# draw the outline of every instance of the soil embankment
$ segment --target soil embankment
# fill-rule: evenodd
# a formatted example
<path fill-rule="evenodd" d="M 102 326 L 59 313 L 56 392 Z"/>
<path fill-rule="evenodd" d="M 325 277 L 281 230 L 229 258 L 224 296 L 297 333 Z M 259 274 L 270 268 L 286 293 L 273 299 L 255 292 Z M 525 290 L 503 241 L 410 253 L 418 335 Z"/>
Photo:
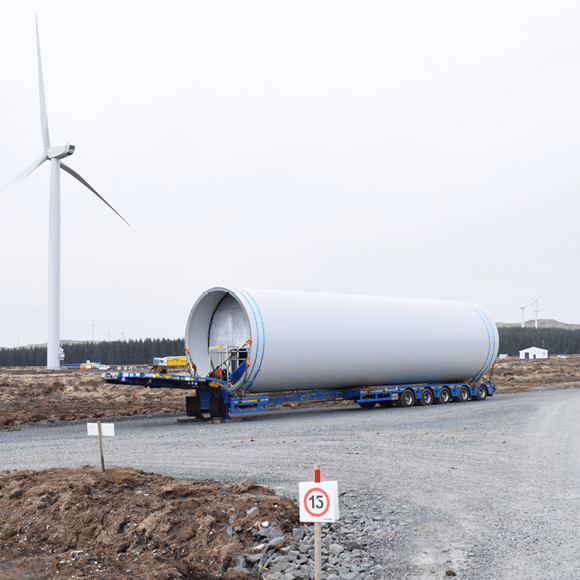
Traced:
<path fill-rule="evenodd" d="M 298 519 L 298 509 L 292 503 L 253 483 L 222 483 L 210 481 L 181 480 L 128 468 L 116 468 L 103 472 L 87 465 L 74 468 L 37 471 L 0 472 L 0 579 L 91 578 L 121 578 L 158 579 L 192 578 L 203 580 L 219 577 L 228 579 L 247 578 L 248 574 L 234 570 L 236 557 L 252 552 L 262 520 L 267 520 L 283 534 L 291 532 Z"/>

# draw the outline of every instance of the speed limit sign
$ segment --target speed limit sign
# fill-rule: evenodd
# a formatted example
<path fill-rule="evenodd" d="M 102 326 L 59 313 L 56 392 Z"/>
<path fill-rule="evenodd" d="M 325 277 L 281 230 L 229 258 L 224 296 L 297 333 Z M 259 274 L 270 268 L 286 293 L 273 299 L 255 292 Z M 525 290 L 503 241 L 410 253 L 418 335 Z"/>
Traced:
<path fill-rule="evenodd" d="M 300 482 L 299 486 L 300 522 L 333 522 L 339 520 L 338 507 L 338 494 L 336 481 L 318 482 Z"/>

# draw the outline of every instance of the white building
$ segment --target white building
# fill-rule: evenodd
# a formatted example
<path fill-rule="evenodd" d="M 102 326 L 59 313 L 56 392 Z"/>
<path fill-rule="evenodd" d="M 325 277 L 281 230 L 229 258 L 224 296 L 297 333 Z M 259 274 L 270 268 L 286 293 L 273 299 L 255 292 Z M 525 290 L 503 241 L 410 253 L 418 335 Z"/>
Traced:
<path fill-rule="evenodd" d="M 548 358 L 548 350 L 536 347 L 531 347 L 526 349 L 519 351 L 520 359 L 544 359 Z"/>

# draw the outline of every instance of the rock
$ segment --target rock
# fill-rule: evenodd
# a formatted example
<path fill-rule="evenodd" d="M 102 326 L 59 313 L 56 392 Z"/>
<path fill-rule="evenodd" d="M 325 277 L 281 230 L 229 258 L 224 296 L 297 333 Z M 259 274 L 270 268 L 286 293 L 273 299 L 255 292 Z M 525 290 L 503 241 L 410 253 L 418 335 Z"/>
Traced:
<path fill-rule="evenodd" d="M 356 572 L 342 572 L 340 573 L 340 577 L 344 580 L 362 580 L 361 575 Z"/>
<path fill-rule="evenodd" d="M 225 535 L 229 537 L 232 537 L 234 532 L 232 526 L 229 526 L 225 531 Z"/>
<path fill-rule="evenodd" d="M 358 542 L 354 541 L 351 541 L 346 544 L 346 550 L 351 551 L 357 549 L 363 549 L 363 545 L 362 547 Z"/>
<path fill-rule="evenodd" d="M 259 507 L 255 506 L 251 508 L 247 510 L 246 509 L 246 514 L 249 515 L 253 515 L 258 513 L 259 509 Z"/>
<path fill-rule="evenodd" d="M 457 575 L 455 571 L 451 569 L 449 569 L 445 572 L 445 576 L 452 577 L 450 576 L 455 576 Z"/>
<path fill-rule="evenodd" d="M 289 562 L 282 560 L 283 561 L 279 561 L 269 568 L 271 572 L 281 573 L 285 571 L 287 569 Z"/>
<path fill-rule="evenodd" d="M 237 517 L 238 516 L 232 515 L 230 515 L 229 518 L 229 524 L 233 524 L 236 521 Z"/>
<path fill-rule="evenodd" d="M 267 546 L 270 548 L 279 546 L 285 543 L 286 539 L 284 535 L 280 535 L 282 536 L 273 539 L 268 542 Z"/>
<path fill-rule="evenodd" d="M 266 544 L 264 543 L 259 543 L 251 548 L 251 550 L 258 551 L 262 551 L 265 547 L 266 549 Z"/>
<path fill-rule="evenodd" d="M 305 531 L 305 529 L 303 528 L 294 528 L 293 530 L 292 537 L 296 539 L 300 540 L 304 537 Z"/>
<path fill-rule="evenodd" d="M 337 555 L 343 552 L 343 548 L 341 545 L 337 544 L 331 544 L 329 548 L 329 552 L 333 555 Z"/>
<path fill-rule="evenodd" d="M 231 561 L 228 557 L 223 563 L 220 568 L 221 573 L 225 573 L 227 570 Z"/>
<path fill-rule="evenodd" d="M 268 537 L 271 540 L 275 539 L 284 535 L 277 529 L 275 528 L 271 530 L 271 532 Z"/>
<path fill-rule="evenodd" d="M 268 528 L 270 524 L 269 525 L 269 521 L 262 521 L 264 522 L 260 522 L 262 523 L 260 524 L 262 528 Z"/>
<path fill-rule="evenodd" d="M 262 537 L 269 537 L 269 536 L 272 532 L 272 528 L 268 528 L 265 528 L 258 530 L 257 534 Z"/>
<path fill-rule="evenodd" d="M 245 554 L 244 557 L 247 561 L 254 564 L 260 561 L 262 557 L 262 553 L 259 553 L 255 554 Z"/>
<path fill-rule="evenodd" d="M 242 556 L 237 556 L 235 559 L 235 563 L 236 567 L 240 567 L 245 568 L 247 567 L 245 558 Z"/>

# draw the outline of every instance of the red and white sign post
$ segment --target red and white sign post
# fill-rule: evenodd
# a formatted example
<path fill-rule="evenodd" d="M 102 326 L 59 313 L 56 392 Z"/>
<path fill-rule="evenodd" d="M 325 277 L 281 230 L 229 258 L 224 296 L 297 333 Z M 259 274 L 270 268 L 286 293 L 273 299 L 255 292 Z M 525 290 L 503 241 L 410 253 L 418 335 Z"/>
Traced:
<path fill-rule="evenodd" d="M 316 464 L 314 468 L 314 482 L 299 482 L 299 496 L 300 518 L 300 522 L 314 522 L 315 542 L 315 580 L 320 580 L 321 576 L 321 522 L 333 522 L 339 519 L 337 481 L 321 482 L 321 476 L 320 465 Z"/>

